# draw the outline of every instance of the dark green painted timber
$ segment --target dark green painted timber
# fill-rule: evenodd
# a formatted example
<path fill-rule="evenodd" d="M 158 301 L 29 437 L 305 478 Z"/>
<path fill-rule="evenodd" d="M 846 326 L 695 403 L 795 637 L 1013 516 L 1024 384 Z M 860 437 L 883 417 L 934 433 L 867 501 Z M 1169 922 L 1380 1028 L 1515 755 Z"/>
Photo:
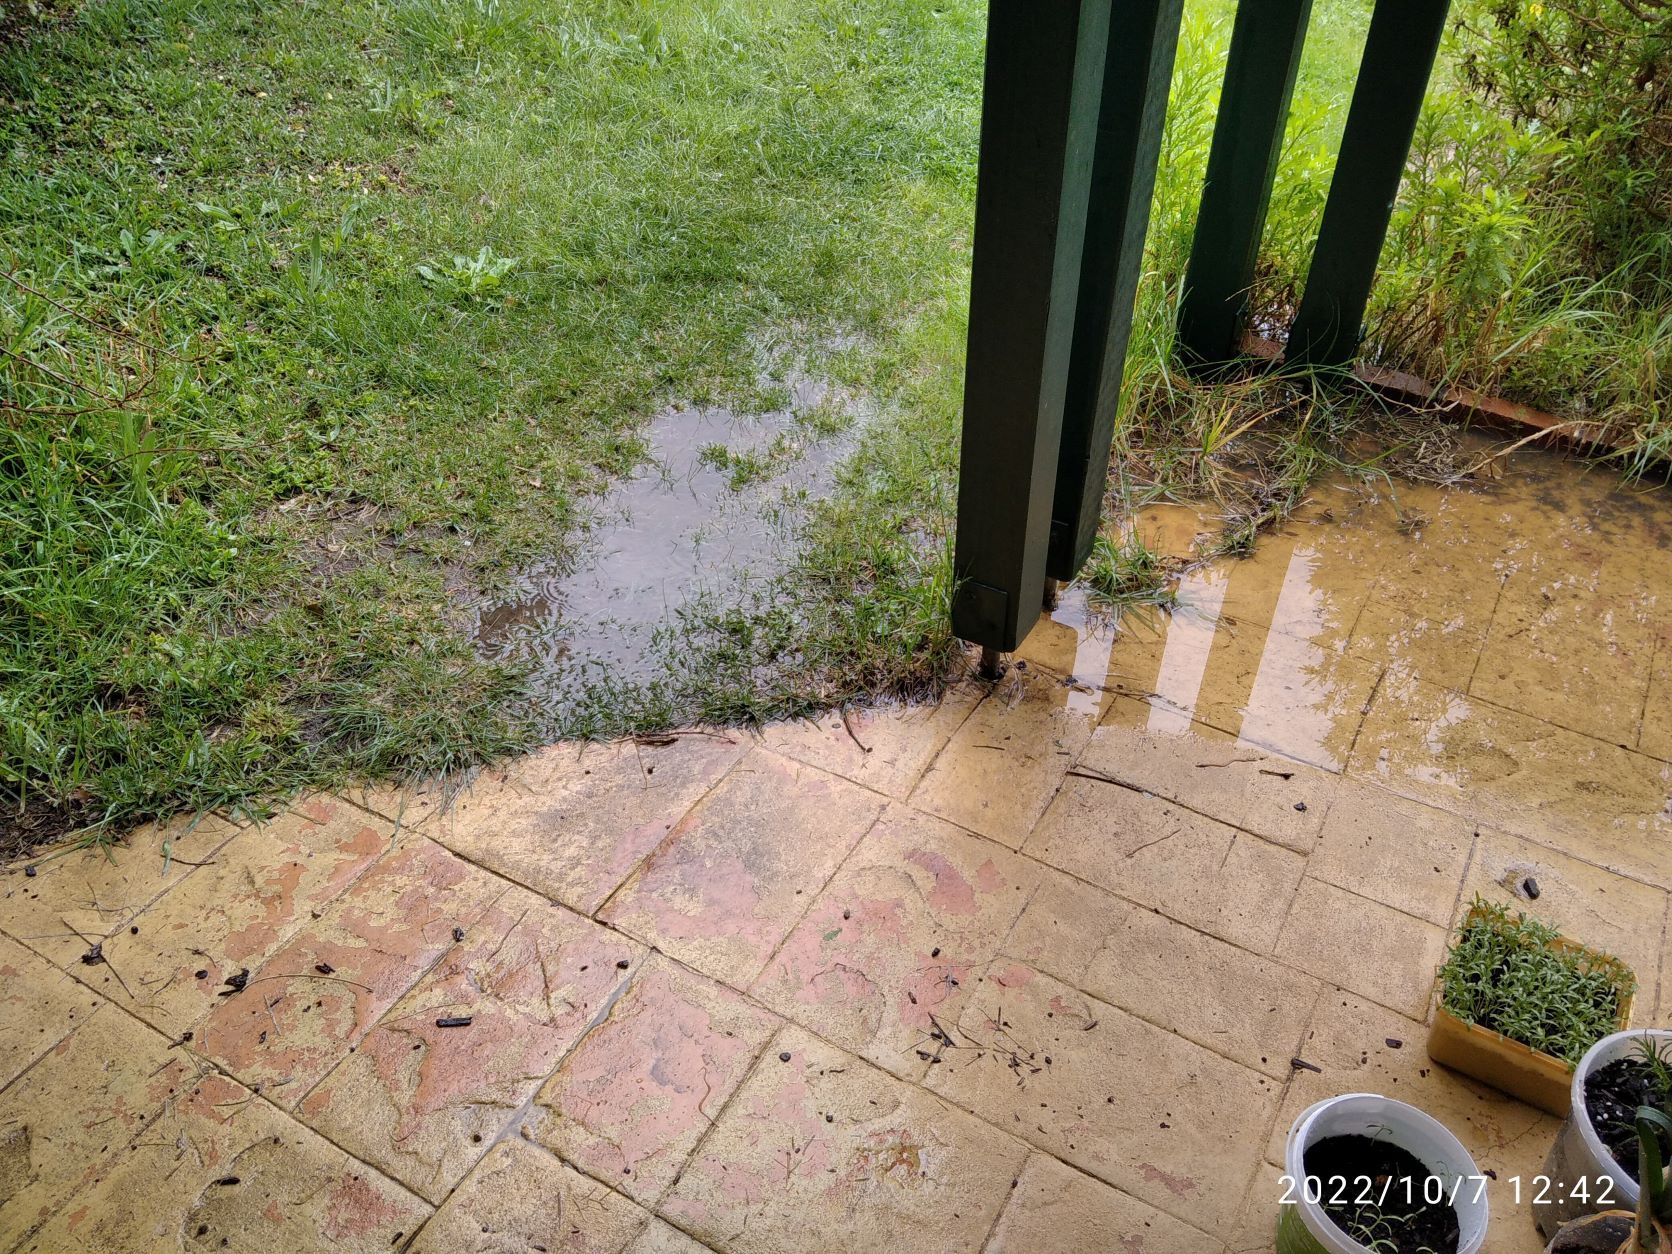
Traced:
<path fill-rule="evenodd" d="M 1116 0 L 1111 16 L 1063 422 L 1046 571 L 1052 579 L 1071 580 L 1089 556 L 1098 530 L 1114 426 L 1118 416 L 1126 358 L 1184 0 Z"/>
<path fill-rule="evenodd" d="M 992 0 L 989 10 L 974 238 L 955 563 L 958 582 L 951 611 L 955 634 L 991 649 L 1013 650 L 1036 621 L 1040 610 L 1079 283 L 1091 173 L 1113 0 Z"/>
<path fill-rule="evenodd" d="M 1215 366 L 1237 357 L 1247 302 L 1311 8 L 1311 0 L 1242 0 L 1237 10 L 1180 314 L 1178 344 L 1185 362 Z M 1380 9 L 1408 0 L 1381 0 Z"/>
<path fill-rule="evenodd" d="M 1449 0 L 1380 0 L 1375 8 L 1304 294 L 1288 341 L 1287 360 L 1324 368 L 1346 366 L 1357 353 L 1366 305 L 1448 13 Z"/>

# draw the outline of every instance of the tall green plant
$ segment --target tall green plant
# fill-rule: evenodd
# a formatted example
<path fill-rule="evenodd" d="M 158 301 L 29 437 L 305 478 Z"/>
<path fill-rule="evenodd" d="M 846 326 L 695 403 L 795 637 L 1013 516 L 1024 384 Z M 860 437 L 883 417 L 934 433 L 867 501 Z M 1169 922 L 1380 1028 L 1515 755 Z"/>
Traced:
<path fill-rule="evenodd" d="M 1672 11 L 1661 0 L 1477 0 L 1463 8 L 1460 75 L 1473 91 L 1516 122 L 1552 135 L 1560 141 L 1560 157 L 1547 166 L 1540 197 L 1558 197 L 1587 229 L 1594 273 L 1604 273 L 1638 257 L 1644 237 L 1672 226 Z"/>
<path fill-rule="evenodd" d="M 1661 1139 L 1664 1135 L 1672 1145 L 1672 1115 L 1647 1105 L 1638 1108 L 1636 1115 L 1639 1151 L 1638 1174 L 1640 1193 L 1636 1220 L 1635 1249 L 1646 1254 L 1658 1254 L 1672 1242 L 1667 1230 L 1672 1224 L 1672 1179 L 1664 1168 Z"/>

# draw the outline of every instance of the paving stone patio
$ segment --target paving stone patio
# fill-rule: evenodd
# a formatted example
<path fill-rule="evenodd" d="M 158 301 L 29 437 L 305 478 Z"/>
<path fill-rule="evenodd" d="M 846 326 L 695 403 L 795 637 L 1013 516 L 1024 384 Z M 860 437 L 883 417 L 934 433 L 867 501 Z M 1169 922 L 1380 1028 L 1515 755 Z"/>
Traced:
<path fill-rule="evenodd" d="M 1368 1089 L 1416 1102 L 1441 1118 L 1499 1178 L 1539 1170 L 1557 1121 L 1428 1062 L 1424 1026 L 1446 935 L 1474 893 L 1511 901 L 1628 960 L 1640 978 L 1636 1022 L 1672 1026 L 1672 592 L 1672 508 L 1543 455 L 1520 455 L 1500 483 L 1473 489 L 1329 483 L 1248 561 L 1201 568 L 1184 579 L 1178 611 L 1104 622 L 1071 595 L 992 686 L 966 680 L 936 708 L 832 714 L 814 723 L 553 747 L 483 774 L 460 796 L 394 789 L 298 799 L 267 823 L 239 825 L 215 815 L 144 829 L 109 853 L 73 852 L 6 868 L 0 884 L 0 1250 L 795 1251 L 799 1250 L 1249 1252 L 1271 1249 L 1283 1138 L 1296 1113 L 1321 1096 Z M 1497 1190 L 1489 1251 L 1536 1251 L 1529 1210 Z M 1137 525 L 1179 550 L 1196 534 L 1195 516 L 1168 506 Z"/>

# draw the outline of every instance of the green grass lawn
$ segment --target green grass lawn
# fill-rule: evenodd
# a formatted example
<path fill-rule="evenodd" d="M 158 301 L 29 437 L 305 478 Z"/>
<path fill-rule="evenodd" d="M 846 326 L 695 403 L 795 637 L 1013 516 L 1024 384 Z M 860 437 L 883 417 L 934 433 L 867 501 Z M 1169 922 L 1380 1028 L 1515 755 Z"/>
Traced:
<path fill-rule="evenodd" d="M 311 783 L 464 767 L 555 733 L 600 734 L 687 720 L 764 718 L 869 693 L 932 690 L 955 652 L 945 621 L 985 6 L 974 0 L 324 0 L 258 6 L 226 0 L 92 0 L 78 14 L 0 49 L 0 241 L 12 279 L 0 284 L 0 329 L 6 337 L 0 444 L 0 794 L 9 823 L 127 822 L 156 812 L 251 803 Z M 572 553 L 587 501 L 640 460 L 645 419 L 672 402 L 768 409 L 777 399 L 759 370 L 763 346 L 786 346 L 878 408 L 832 498 L 815 508 L 797 570 L 744 603 L 701 607 L 686 621 L 665 681 L 554 711 L 529 708 L 522 675 L 476 657 L 465 607 L 521 563 Z M 1136 430 L 1167 409 L 1166 333 L 1200 175 L 1230 0 L 1191 0 L 1132 371 Z M 1370 0 L 1319 0 L 1272 225 L 1270 289 L 1302 269 Z M 1179 430 L 1202 422 L 1198 396 L 1168 412 Z"/>
<path fill-rule="evenodd" d="M 763 335 L 819 344 L 837 329 L 889 343 L 900 328 L 957 302 L 967 238 L 983 11 L 976 3 L 562 3 L 557 0 L 363 0 L 259 6 L 215 0 L 105 0 L 0 56 L 7 110 L 0 114 L 0 240 L 22 285 L 3 290 L 8 402 L 57 412 L 7 415 L 0 472 L 0 785 L 16 801 L 79 804 L 82 814 L 123 820 L 164 809 L 221 804 L 344 775 L 450 768 L 524 741 L 517 676 L 479 663 L 461 630 L 456 591 L 571 543 L 578 500 L 636 462 L 643 418 L 668 401 L 759 400 L 754 351 Z M 143 393 L 121 408 L 102 401 L 137 380 Z"/>

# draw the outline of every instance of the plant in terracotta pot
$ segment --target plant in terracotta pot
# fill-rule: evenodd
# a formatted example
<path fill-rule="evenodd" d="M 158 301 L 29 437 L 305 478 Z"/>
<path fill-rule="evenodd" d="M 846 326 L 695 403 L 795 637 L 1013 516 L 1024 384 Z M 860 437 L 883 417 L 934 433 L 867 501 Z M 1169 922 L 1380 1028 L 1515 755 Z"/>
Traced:
<path fill-rule="evenodd" d="M 1438 975 L 1439 1003 L 1430 1032 L 1427 1052 L 1436 1061 L 1560 1116 L 1569 1113 L 1574 1067 L 1594 1043 L 1627 1025 L 1636 984 L 1632 971 L 1617 959 L 1569 940 L 1545 923 L 1476 897 Z"/>

